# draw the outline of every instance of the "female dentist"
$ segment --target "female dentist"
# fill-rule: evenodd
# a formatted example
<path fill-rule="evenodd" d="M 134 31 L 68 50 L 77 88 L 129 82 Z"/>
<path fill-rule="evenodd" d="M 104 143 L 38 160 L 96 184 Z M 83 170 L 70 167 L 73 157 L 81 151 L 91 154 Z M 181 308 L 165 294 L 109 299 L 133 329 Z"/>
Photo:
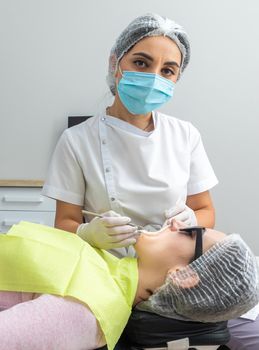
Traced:
<path fill-rule="evenodd" d="M 128 225 L 132 219 L 134 224 L 158 229 L 174 218 L 190 225 L 214 226 L 214 210 L 209 190 L 218 183 L 204 149 L 199 132 L 191 123 L 174 118 L 157 111 L 162 106 L 172 98 L 178 80 L 189 62 L 190 56 L 190 45 L 184 29 L 175 22 L 155 14 L 147 14 L 132 21 L 120 35 L 112 48 L 109 60 L 108 85 L 114 97 L 114 102 L 101 113 L 74 127 L 66 130 L 61 137 L 54 152 L 45 184 L 43 190 L 43 194 L 57 200 L 55 227 L 76 233 L 91 245 L 103 249 L 108 249 L 117 256 L 134 255 L 132 244 L 136 243 L 137 227 Z M 102 214 L 102 218 L 89 216 L 85 218 L 87 222 L 83 224 L 82 209 Z M 244 349 L 243 345 L 233 345 L 233 349 Z M 259 339 L 256 347 L 250 348 L 245 345 L 245 349 L 259 349 Z M 249 337 L 249 327 L 245 336 Z"/>

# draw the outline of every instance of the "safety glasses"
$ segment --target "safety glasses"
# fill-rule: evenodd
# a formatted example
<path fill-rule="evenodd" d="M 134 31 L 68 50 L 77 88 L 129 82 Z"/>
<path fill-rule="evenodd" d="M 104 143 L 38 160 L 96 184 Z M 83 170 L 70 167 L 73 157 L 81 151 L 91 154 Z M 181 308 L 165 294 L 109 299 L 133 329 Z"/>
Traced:
<path fill-rule="evenodd" d="M 196 235 L 195 252 L 194 257 L 191 262 L 192 262 L 197 259 L 202 255 L 203 251 L 203 235 L 206 229 L 205 227 L 199 226 L 190 226 L 192 227 L 188 227 L 181 229 L 179 229 L 179 231 L 189 235 L 192 236 L 195 234 Z"/>

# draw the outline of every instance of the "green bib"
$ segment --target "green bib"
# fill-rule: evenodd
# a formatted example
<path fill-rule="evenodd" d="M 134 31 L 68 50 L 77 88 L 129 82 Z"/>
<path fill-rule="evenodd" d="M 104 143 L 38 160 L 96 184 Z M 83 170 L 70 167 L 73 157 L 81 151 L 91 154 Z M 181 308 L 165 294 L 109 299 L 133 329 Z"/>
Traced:
<path fill-rule="evenodd" d="M 0 291 L 18 291 L 53 294 L 65 297 L 73 297 L 87 304 L 97 319 L 105 336 L 109 350 L 113 349 L 121 334 L 129 318 L 136 291 L 138 280 L 137 260 L 133 258 L 127 258 L 119 259 L 104 250 L 95 249 L 74 234 L 42 225 L 23 222 L 14 225 L 6 235 L 0 235 Z"/>

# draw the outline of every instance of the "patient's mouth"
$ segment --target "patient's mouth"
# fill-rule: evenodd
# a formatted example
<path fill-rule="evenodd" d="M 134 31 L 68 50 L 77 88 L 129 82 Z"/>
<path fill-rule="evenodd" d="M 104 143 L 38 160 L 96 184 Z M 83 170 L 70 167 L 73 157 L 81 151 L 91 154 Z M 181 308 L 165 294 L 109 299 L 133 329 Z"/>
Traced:
<path fill-rule="evenodd" d="M 153 231 L 152 232 L 150 231 L 142 230 L 138 231 L 142 234 L 150 236 L 156 236 L 160 234 L 167 229 L 171 227 L 172 226 L 168 225 L 161 228 L 161 229 L 157 231 Z"/>

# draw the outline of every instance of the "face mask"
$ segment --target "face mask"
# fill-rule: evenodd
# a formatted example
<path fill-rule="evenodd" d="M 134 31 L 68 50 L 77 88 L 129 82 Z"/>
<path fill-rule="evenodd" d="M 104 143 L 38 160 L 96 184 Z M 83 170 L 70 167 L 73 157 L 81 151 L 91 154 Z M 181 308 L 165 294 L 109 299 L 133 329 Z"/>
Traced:
<path fill-rule="evenodd" d="M 129 112 L 133 114 L 146 114 L 160 107 L 166 103 L 173 95 L 175 83 L 156 74 L 152 73 L 148 73 L 129 71 L 124 71 L 120 80 L 117 88 L 120 99 Z"/>

